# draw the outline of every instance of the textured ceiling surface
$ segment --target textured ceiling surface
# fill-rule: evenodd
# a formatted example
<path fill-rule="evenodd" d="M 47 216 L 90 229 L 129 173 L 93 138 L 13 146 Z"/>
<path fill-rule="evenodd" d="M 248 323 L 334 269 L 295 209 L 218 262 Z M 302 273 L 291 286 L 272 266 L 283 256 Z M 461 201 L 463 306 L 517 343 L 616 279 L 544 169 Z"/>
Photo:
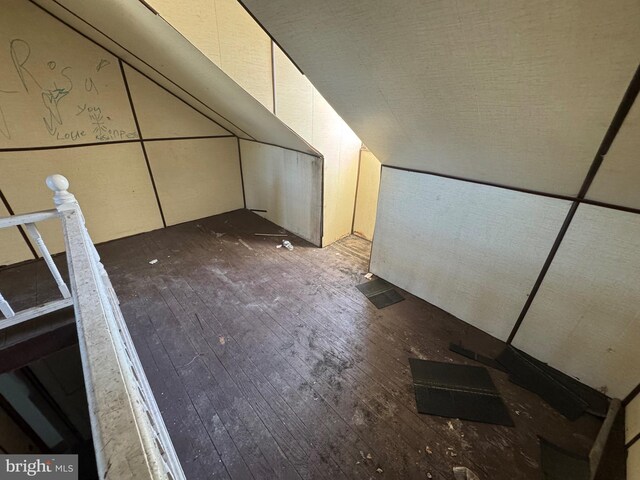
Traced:
<path fill-rule="evenodd" d="M 560 194 L 576 195 L 640 59 L 640 1 L 620 0 L 612 2 L 573 0 L 568 2 L 511 0 L 485 2 L 405 0 L 392 2 L 325 0 L 321 2 L 305 0 L 242 1 L 288 53 L 328 101 L 383 163 Z"/>

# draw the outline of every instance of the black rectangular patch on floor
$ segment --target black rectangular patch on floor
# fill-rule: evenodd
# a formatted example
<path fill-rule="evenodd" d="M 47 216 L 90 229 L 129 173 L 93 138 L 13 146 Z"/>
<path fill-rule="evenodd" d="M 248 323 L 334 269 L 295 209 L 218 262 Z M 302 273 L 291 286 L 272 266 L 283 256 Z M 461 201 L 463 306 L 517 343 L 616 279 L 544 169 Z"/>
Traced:
<path fill-rule="evenodd" d="M 393 287 L 391 284 L 380 278 L 375 279 L 355 286 L 356 288 L 367 297 L 369 297 L 383 292 L 392 289 Z"/>
<path fill-rule="evenodd" d="M 541 454 L 541 464 L 544 480 L 588 480 L 590 477 L 590 471 L 588 459 L 567 451 L 539 437 Z"/>
<path fill-rule="evenodd" d="M 510 381 L 538 395 L 556 410 L 570 420 L 574 420 L 581 416 L 586 410 L 588 405 L 586 402 L 543 369 L 539 364 L 509 345 L 496 359 L 510 371 Z"/>
<path fill-rule="evenodd" d="M 356 288 L 362 293 L 379 309 L 389 306 L 404 300 L 404 297 L 394 289 L 393 285 L 380 278 L 377 278 L 371 281 L 357 285 Z"/>
<path fill-rule="evenodd" d="M 450 343 L 449 350 L 460 355 L 478 362 L 495 369 L 505 372 L 507 372 L 506 368 L 503 366 L 493 358 L 480 354 L 472 350 L 466 348 L 461 345 L 453 343 Z"/>
<path fill-rule="evenodd" d="M 369 297 L 367 298 L 379 309 L 381 309 L 399 302 L 405 299 L 396 290 L 392 289 L 387 291 L 382 292 Z"/>
<path fill-rule="evenodd" d="M 409 358 L 414 385 L 417 409 L 421 413 L 481 422 L 507 426 L 515 426 L 490 376 L 484 367 L 461 365 Z"/>

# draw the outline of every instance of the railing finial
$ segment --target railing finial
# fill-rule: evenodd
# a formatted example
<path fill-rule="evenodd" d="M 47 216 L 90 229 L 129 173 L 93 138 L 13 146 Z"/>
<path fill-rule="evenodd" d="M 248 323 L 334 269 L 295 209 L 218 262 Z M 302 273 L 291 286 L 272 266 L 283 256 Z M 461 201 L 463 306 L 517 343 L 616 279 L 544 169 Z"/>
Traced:
<path fill-rule="evenodd" d="M 54 192 L 54 204 L 58 206 L 68 203 L 72 203 L 76 202 L 74 195 L 68 192 L 69 183 L 67 179 L 63 176 L 59 174 L 55 174 L 47 177 L 46 181 L 47 187 Z"/>

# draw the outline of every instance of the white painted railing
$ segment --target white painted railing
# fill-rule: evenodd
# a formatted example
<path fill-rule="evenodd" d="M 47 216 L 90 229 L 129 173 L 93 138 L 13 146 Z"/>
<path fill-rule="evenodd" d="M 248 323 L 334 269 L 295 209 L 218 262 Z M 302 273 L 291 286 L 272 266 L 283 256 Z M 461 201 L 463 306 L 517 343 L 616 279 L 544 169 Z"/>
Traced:
<path fill-rule="evenodd" d="M 47 185 L 54 193 L 55 210 L 0 219 L 0 226 L 24 225 L 38 246 L 60 288 L 63 298 L 73 303 L 77 327 L 99 476 L 103 479 L 161 479 L 180 480 L 185 478 L 183 471 L 139 359 L 122 314 L 117 297 L 95 247 L 88 234 L 80 207 L 73 195 L 68 192 L 68 182 L 61 174 L 47 177 Z M 71 294 L 62 280 L 40 236 L 32 225 L 37 221 L 56 217 L 62 220 L 71 288 Z M 7 302 L 1 299 L 2 310 L 8 320 L 0 320 L 0 327 L 5 322 L 11 322 L 22 313 L 14 314 Z"/>
<path fill-rule="evenodd" d="M 54 209 L 45 211 L 31 213 L 0 218 L 0 228 L 9 228 L 19 226 L 23 226 L 39 250 L 58 286 L 63 298 L 34 307 L 26 309 L 16 313 L 0 292 L 0 313 L 5 316 L 5 320 L 0 320 L 0 330 L 66 307 L 70 306 L 72 303 L 71 295 L 67 286 L 63 280 L 58 269 L 53 260 L 36 226 L 36 223 L 42 221 L 58 217 L 58 211 Z"/>

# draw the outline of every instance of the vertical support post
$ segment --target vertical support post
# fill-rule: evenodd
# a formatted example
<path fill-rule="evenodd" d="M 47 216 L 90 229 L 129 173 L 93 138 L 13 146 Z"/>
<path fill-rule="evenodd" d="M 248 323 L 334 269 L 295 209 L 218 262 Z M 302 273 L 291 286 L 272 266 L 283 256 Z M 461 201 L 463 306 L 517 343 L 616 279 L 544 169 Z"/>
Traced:
<path fill-rule="evenodd" d="M 0 311 L 5 317 L 7 319 L 15 316 L 15 313 L 8 303 L 3 297 L 1 293 L 0 294 Z"/>
<path fill-rule="evenodd" d="M 42 237 L 35 224 L 31 223 L 26 223 L 24 225 L 29 235 L 36 244 L 51 273 L 55 280 L 63 298 L 70 298 L 71 295 L 67 286 L 62 278 L 60 273 L 52 258 L 50 253 L 44 242 Z"/>

